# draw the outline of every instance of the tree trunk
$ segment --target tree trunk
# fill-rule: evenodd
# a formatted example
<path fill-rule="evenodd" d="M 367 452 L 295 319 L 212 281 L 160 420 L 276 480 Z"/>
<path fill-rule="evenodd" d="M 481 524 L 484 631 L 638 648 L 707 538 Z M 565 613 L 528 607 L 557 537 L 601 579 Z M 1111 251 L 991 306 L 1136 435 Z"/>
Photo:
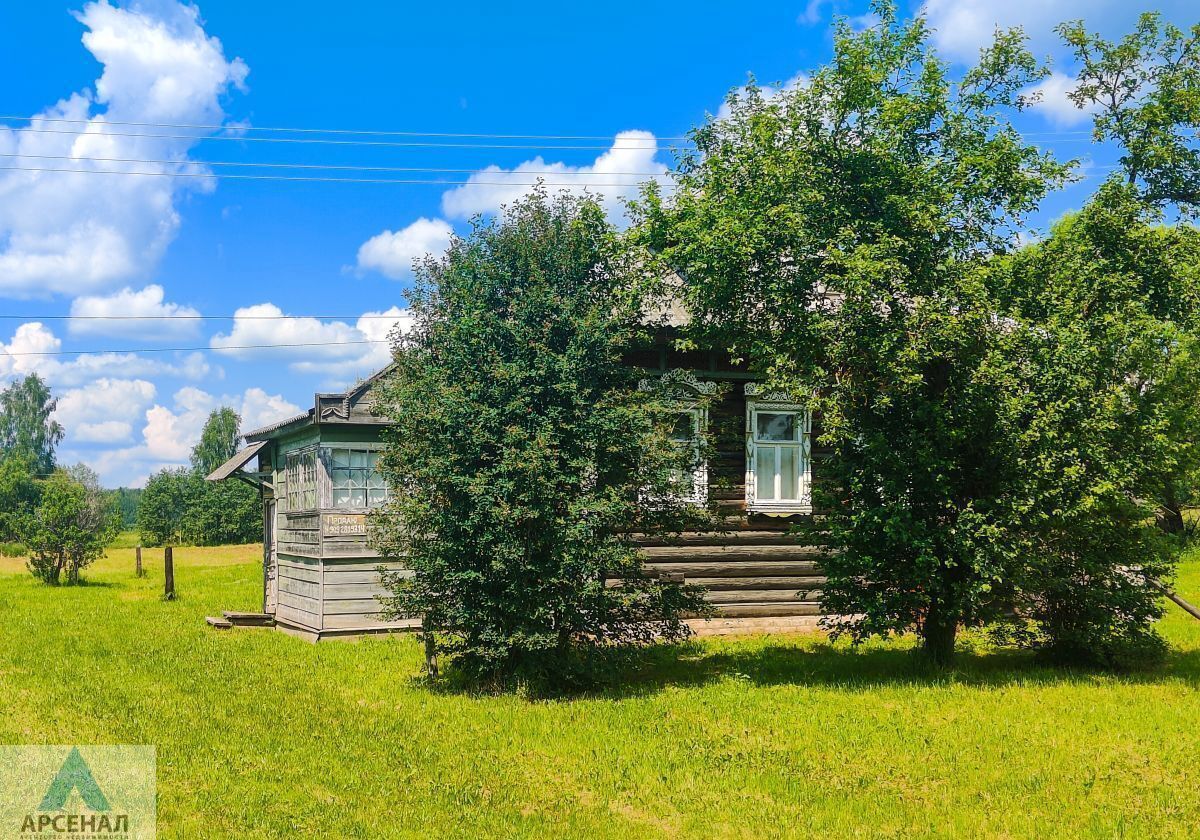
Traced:
<path fill-rule="evenodd" d="M 1174 482 L 1169 479 L 1164 484 L 1163 498 L 1156 514 L 1156 523 L 1160 529 L 1169 534 L 1182 534 L 1185 530 L 1185 524 L 1182 511 L 1182 507 L 1176 496 Z"/>
<path fill-rule="evenodd" d="M 930 608 L 922 625 L 921 634 L 923 641 L 923 652 L 928 660 L 938 667 L 947 667 L 952 664 L 958 623 L 958 616 L 956 612 L 948 609 L 939 603 L 933 603 Z"/>

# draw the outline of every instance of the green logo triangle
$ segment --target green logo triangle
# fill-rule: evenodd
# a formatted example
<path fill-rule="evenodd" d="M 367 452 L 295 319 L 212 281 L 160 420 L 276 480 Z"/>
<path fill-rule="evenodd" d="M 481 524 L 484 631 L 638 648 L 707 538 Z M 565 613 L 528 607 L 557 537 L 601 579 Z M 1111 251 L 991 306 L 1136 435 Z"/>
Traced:
<path fill-rule="evenodd" d="M 72 789 L 77 788 L 85 804 L 93 811 L 111 811 L 108 801 L 96 782 L 90 769 L 76 748 L 73 748 L 48 789 L 38 809 L 43 812 L 63 810 Z"/>

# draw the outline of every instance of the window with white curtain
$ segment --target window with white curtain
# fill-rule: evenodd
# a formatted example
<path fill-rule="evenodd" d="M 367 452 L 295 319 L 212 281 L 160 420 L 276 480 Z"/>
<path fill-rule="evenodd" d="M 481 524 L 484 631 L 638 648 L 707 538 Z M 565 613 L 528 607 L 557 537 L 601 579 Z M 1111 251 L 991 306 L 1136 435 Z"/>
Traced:
<path fill-rule="evenodd" d="M 751 511 L 797 513 L 811 511 L 809 459 L 811 444 L 809 438 L 810 426 L 808 414 L 802 406 L 784 402 L 747 399 L 747 468 L 746 483 L 747 505 Z"/>
<path fill-rule="evenodd" d="M 707 500 L 707 469 L 702 450 L 702 438 L 705 422 L 705 412 L 697 407 L 679 410 L 670 437 L 688 457 L 688 463 L 678 476 L 680 483 L 688 487 L 690 491 L 685 495 L 683 500 L 697 504 L 704 504 Z"/>
<path fill-rule="evenodd" d="M 386 484 L 382 476 L 377 470 L 378 451 L 347 447 L 330 447 L 329 455 L 332 507 L 341 509 L 370 508 L 378 507 L 386 501 L 388 493 Z"/>

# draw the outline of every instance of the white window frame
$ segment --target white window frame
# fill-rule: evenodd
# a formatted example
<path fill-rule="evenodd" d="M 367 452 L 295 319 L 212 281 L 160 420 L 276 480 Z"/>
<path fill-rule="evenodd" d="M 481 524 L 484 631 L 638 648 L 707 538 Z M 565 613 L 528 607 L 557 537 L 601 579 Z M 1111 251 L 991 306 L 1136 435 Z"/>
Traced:
<path fill-rule="evenodd" d="M 708 500 L 708 469 L 707 460 L 704 456 L 705 436 L 708 424 L 708 411 L 696 405 L 683 403 L 678 408 L 678 414 L 688 414 L 692 419 L 692 448 L 696 466 L 692 471 L 692 493 L 680 495 L 680 500 L 690 504 L 705 505 Z"/>
<path fill-rule="evenodd" d="M 745 483 L 746 503 L 748 512 L 791 514 L 812 513 L 811 480 L 811 415 L 806 407 L 784 392 L 766 392 L 760 383 L 750 383 L 745 386 L 746 404 L 746 464 Z M 784 444 L 797 448 L 797 499 L 757 499 L 758 481 L 756 471 L 757 457 L 759 446 L 780 449 L 780 442 L 758 442 L 757 437 L 757 417 L 758 413 L 793 413 L 797 415 L 799 439 L 795 444 Z"/>
<path fill-rule="evenodd" d="M 329 510 L 372 510 L 386 503 L 390 497 L 390 490 L 384 481 L 383 488 L 384 494 L 383 501 L 375 505 L 370 503 L 371 475 L 383 479 L 377 468 L 377 460 L 381 452 L 380 448 L 374 445 L 357 443 L 331 443 L 321 444 L 325 453 L 323 459 L 327 465 L 329 484 Z M 340 470 L 334 464 L 334 451 L 343 451 L 349 454 L 358 453 L 366 455 L 369 466 L 345 468 L 350 472 L 357 472 L 362 474 L 365 505 L 338 505 L 336 499 L 338 488 L 336 484 L 336 473 Z"/>

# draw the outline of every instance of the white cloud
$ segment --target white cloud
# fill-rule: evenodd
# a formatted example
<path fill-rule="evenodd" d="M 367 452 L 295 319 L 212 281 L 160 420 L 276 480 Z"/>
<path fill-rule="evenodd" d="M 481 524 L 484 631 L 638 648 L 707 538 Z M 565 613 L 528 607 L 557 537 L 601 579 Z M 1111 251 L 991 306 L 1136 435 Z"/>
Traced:
<path fill-rule="evenodd" d="M 70 320 L 68 329 L 73 335 L 114 336 L 139 341 L 150 341 L 188 337 L 198 334 L 200 326 L 199 312 L 194 308 L 164 301 L 164 291 L 161 285 L 151 284 L 136 292 L 128 287 L 107 296 L 84 296 L 73 300 L 70 313 L 74 320 Z M 132 316 L 140 320 L 132 321 L 113 316 Z"/>
<path fill-rule="evenodd" d="M 324 321 L 309 317 L 285 318 L 282 310 L 274 304 L 264 303 L 239 309 L 235 312 L 233 329 L 227 334 L 218 334 L 211 339 L 211 346 L 220 352 L 240 359 L 268 357 L 289 361 L 292 371 L 307 373 L 321 373 L 333 376 L 335 381 L 346 381 L 356 376 L 367 376 L 386 366 L 391 357 L 388 336 L 394 326 L 406 331 L 412 322 L 408 311 L 395 306 L 385 311 L 364 313 L 353 326 L 343 321 Z M 269 347 L 269 345 L 302 345 L 298 346 Z"/>
<path fill-rule="evenodd" d="M 397 231 L 386 230 L 363 243 L 357 254 L 357 266 L 360 271 L 376 270 L 393 279 L 401 279 L 411 276 L 413 263 L 429 254 L 440 255 L 449 245 L 454 230 L 445 220 L 422 218 Z"/>
<path fill-rule="evenodd" d="M 806 85 L 810 79 L 806 73 L 800 72 L 788 80 L 780 87 L 769 85 L 758 85 L 760 96 L 765 100 L 769 101 L 782 92 L 791 91 Z M 731 111 L 728 95 L 721 105 L 716 115 L 717 120 L 723 120 L 729 118 Z M 743 86 L 732 91 L 731 95 L 740 100 L 746 95 L 747 89 Z"/>
<path fill-rule="evenodd" d="M 119 8 L 103 0 L 86 4 L 77 17 L 84 26 L 83 44 L 104 69 L 91 90 L 75 93 L 40 112 L 26 128 L 0 128 L 0 152 L 31 156 L 8 159 L 15 165 L 53 169 L 105 169 L 167 173 L 203 171 L 186 162 L 192 139 L 115 136 L 114 131 L 141 134 L 154 133 L 111 124 L 116 122 L 217 124 L 225 117 L 219 98 L 232 87 L 241 87 L 248 69 L 239 59 L 226 60 L 220 42 L 204 33 L 197 8 L 168 0 Z M 92 292 L 147 274 L 158 262 L 181 224 L 175 204 L 182 191 L 210 189 L 205 179 L 47 172 L 13 171 L 0 176 L 0 294 L 16 298 Z M 178 160 L 177 164 L 86 163 L 85 158 Z M 54 122 L 50 119 L 79 120 L 86 124 Z"/>
<path fill-rule="evenodd" d="M 966 63 L 973 63 L 978 57 L 980 48 L 990 43 L 995 29 L 1022 26 L 1029 37 L 1035 55 L 1045 55 L 1048 51 L 1063 55 L 1063 46 L 1053 27 L 1064 21 L 1084 19 L 1088 27 L 1109 36 L 1119 36 L 1132 29 L 1143 6 L 1122 0 L 1003 0 L 924 0 L 921 10 L 934 30 L 933 41 L 946 57 Z M 1187 25 L 1195 23 L 1195 0 L 1159 0 L 1154 6 L 1170 20 Z"/>
<path fill-rule="evenodd" d="M 108 352 L 77 355 L 73 358 L 62 354 L 62 341 L 42 323 L 34 321 L 19 325 L 8 343 L 0 342 L 0 381 L 33 373 L 38 374 L 56 387 L 70 387 L 108 376 L 118 370 L 123 377 L 175 376 L 194 381 L 225 375 L 222 369 L 210 364 L 202 353 L 175 354 L 173 359 L 150 358 L 134 353 L 116 353 Z"/>
<path fill-rule="evenodd" d="M 154 383 L 140 379 L 101 378 L 85 386 L 67 390 L 59 395 L 54 417 L 64 428 L 67 442 L 99 442 L 112 443 L 128 440 L 132 433 L 132 422 L 140 418 L 155 396 L 156 390 Z"/>
<path fill-rule="evenodd" d="M 121 443 L 130 440 L 133 428 L 131 423 L 120 421 L 103 421 L 96 423 L 83 423 L 76 427 L 70 436 L 73 441 L 108 444 Z"/>
<path fill-rule="evenodd" d="M 100 475 L 105 486 L 142 486 L 150 474 L 162 468 L 186 465 L 211 411 L 222 406 L 232 407 L 242 418 L 243 432 L 299 414 L 302 409 L 279 395 L 272 395 L 260 388 L 248 388 L 243 393 L 217 396 L 196 387 L 186 386 L 175 392 L 170 406 L 155 404 L 144 411 L 145 424 L 142 430 L 142 443 L 138 445 L 85 453 L 81 455 Z M 78 456 L 76 452 L 63 451 L 64 461 Z"/>
<path fill-rule="evenodd" d="M 465 219 L 478 214 L 495 214 L 504 206 L 530 192 L 530 184 L 539 178 L 546 182 L 551 193 L 566 190 L 577 194 L 587 191 L 600 201 L 611 219 L 619 222 L 624 214 L 624 202 L 638 194 L 640 182 L 665 178 L 667 167 L 657 160 L 658 144 L 655 135 L 646 131 L 631 130 L 618 133 L 612 146 L 587 166 L 572 166 L 559 162 L 548 162 L 539 156 L 510 169 L 490 166 L 471 175 L 466 184 L 448 191 L 442 196 L 442 211 L 448 218 Z"/>
<path fill-rule="evenodd" d="M 832 5 L 832 0 L 809 0 L 805 8 L 799 15 L 797 20 L 801 25 L 810 26 L 815 25 L 823 18 L 822 7 L 828 5 Z"/>
<path fill-rule="evenodd" d="M 1085 108 L 1079 108 L 1068 97 L 1068 93 L 1072 91 L 1077 83 L 1077 79 L 1071 75 L 1056 70 L 1040 83 L 1024 91 L 1025 96 L 1036 95 L 1038 99 L 1030 106 L 1031 110 L 1040 114 L 1057 127 L 1066 128 L 1090 123 L 1098 108 L 1094 103 Z"/>

